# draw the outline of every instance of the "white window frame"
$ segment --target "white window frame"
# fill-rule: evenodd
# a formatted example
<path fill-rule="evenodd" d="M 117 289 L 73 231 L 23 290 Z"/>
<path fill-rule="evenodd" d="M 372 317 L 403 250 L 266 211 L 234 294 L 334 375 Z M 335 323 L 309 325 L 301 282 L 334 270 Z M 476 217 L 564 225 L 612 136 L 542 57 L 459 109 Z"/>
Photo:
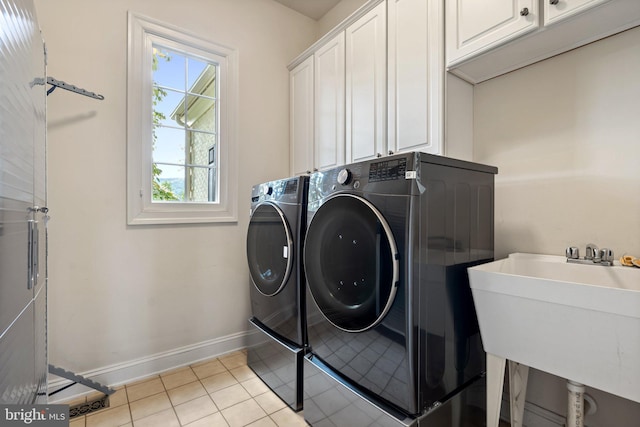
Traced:
<path fill-rule="evenodd" d="M 238 151 L 236 135 L 238 88 L 238 55 L 237 50 L 211 42 L 171 25 L 129 12 L 128 49 L 127 121 L 127 220 L 129 225 L 225 222 L 237 222 L 237 155 Z M 192 202 L 152 201 L 152 88 L 153 84 L 152 61 L 152 43 L 167 46 L 183 46 L 192 54 L 198 54 L 204 57 L 214 57 L 219 64 L 219 149 L 219 196 L 217 202 L 200 203 Z"/>

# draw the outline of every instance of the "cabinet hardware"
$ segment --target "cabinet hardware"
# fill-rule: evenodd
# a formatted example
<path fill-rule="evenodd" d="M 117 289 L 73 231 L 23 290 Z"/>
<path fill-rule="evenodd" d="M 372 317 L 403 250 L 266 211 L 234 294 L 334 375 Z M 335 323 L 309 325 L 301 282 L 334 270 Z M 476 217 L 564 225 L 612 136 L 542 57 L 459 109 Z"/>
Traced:
<path fill-rule="evenodd" d="M 39 244 L 38 225 L 35 220 L 28 220 L 28 232 L 27 236 L 28 240 L 27 259 L 27 289 L 31 289 L 38 283 L 39 267 L 38 268 L 39 260 L 39 250 L 38 248 Z"/>
<path fill-rule="evenodd" d="M 529 15 L 529 9 L 526 7 L 524 8 L 520 11 L 520 15 L 523 16 L 525 16 Z"/>
<path fill-rule="evenodd" d="M 27 208 L 28 212 L 36 213 L 40 212 L 46 215 L 48 213 L 49 209 L 46 207 L 41 207 L 35 206 L 33 207 L 29 207 Z"/>
<path fill-rule="evenodd" d="M 391 150 L 389 150 L 388 153 L 388 155 L 392 155 L 395 153 Z"/>
<path fill-rule="evenodd" d="M 557 5 L 559 2 L 559 0 L 551 0 L 548 2 L 552 5 Z"/>

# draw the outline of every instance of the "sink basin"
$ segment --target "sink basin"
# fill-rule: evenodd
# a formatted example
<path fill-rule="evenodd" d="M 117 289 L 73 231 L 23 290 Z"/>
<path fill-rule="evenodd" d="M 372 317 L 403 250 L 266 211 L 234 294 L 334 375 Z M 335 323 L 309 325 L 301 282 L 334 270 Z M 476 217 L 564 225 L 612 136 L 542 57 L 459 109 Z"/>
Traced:
<path fill-rule="evenodd" d="M 470 284 L 475 304 L 484 348 L 487 353 L 531 367 L 635 401 L 640 403 L 640 269 L 615 265 L 611 267 L 566 263 L 566 257 L 517 253 L 504 259 L 473 267 L 468 269 Z"/>

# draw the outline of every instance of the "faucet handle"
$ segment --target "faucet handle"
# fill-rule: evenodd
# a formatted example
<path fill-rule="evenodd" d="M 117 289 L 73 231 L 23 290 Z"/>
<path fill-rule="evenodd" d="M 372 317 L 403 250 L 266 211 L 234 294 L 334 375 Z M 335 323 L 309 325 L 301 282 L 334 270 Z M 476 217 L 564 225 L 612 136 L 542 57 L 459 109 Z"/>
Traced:
<path fill-rule="evenodd" d="M 587 244 L 586 249 L 585 259 L 592 260 L 596 262 L 600 261 L 600 253 L 598 248 L 595 244 L 591 243 Z"/>
<path fill-rule="evenodd" d="M 604 248 L 599 251 L 599 255 L 601 259 L 601 262 L 606 262 L 613 263 L 614 259 L 614 254 L 613 250 L 606 248 Z"/>
<path fill-rule="evenodd" d="M 578 247 L 567 247 L 566 250 L 566 258 L 571 259 L 578 259 L 579 257 L 579 251 Z"/>

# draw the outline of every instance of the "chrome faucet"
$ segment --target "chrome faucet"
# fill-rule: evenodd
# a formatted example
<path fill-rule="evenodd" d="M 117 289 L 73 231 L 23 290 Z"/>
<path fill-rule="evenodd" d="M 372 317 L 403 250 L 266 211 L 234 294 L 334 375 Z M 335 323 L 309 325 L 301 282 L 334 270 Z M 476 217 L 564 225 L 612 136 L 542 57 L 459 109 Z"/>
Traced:
<path fill-rule="evenodd" d="M 586 245 L 586 252 L 585 259 L 593 261 L 594 263 L 599 262 L 601 257 L 600 256 L 598 247 L 594 244 L 590 243 Z"/>
<path fill-rule="evenodd" d="M 607 266 L 612 266 L 614 261 L 614 253 L 611 249 L 605 248 L 599 249 L 595 244 L 591 243 L 586 245 L 586 254 L 583 259 L 579 257 L 579 249 L 576 247 L 566 247 L 566 254 L 567 262 L 572 263 L 589 264 L 593 264 Z"/>

